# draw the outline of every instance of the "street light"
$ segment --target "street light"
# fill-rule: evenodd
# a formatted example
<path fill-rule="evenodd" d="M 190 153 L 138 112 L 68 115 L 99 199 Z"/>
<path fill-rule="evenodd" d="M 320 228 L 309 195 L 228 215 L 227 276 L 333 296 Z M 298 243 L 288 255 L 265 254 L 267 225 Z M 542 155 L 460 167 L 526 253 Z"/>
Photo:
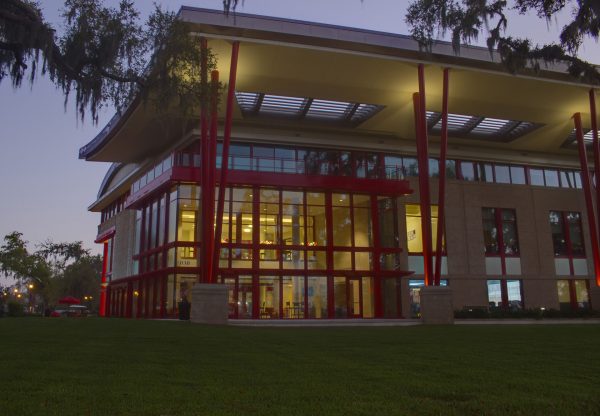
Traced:
<path fill-rule="evenodd" d="M 34 289 L 34 285 L 33 284 L 29 284 L 28 287 L 30 290 Z"/>

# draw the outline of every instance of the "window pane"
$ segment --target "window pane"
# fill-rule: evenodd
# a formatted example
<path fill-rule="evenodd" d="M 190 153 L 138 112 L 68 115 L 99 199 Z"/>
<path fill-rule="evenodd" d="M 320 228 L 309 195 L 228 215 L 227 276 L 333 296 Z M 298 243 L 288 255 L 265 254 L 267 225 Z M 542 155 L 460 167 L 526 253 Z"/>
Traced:
<path fill-rule="evenodd" d="M 510 183 L 510 178 L 509 167 L 505 165 L 496 165 L 495 168 L 496 182 L 499 183 L 506 183 L 504 184 Z"/>
<path fill-rule="evenodd" d="M 291 269 L 302 270 L 305 268 L 304 257 L 304 250 L 282 250 L 283 259 L 282 257 L 283 263 L 283 269 Z"/>
<path fill-rule="evenodd" d="M 238 296 L 237 300 L 238 310 L 238 318 L 252 318 L 252 295 L 253 291 L 252 278 L 251 276 L 239 276 L 238 281 Z"/>
<path fill-rule="evenodd" d="M 304 291 L 304 284 L 305 276 L 282 276 L 282 289 L 283 318 L 296 319 L 300 319 L 304 318 L 304 304 L 305 300 Z"/>
<path fill-rule="evenodd" d="M 494 182 L 493 171 L 492 165 L 490 164 L 479 163 L 479 179 L 486 182 L 490 183 Z"/>
<path fill-rule="evenodd" d="M 580 213 L 576 212 L 568 212 L 567 215 L 567 220 L 569 224 L 569 234 L 571 242 L 571 255 L 584 255 L 585 253 L 583 237 L 583 233 L 582 233 Z"/>
<path fill-rule="evenodd" d="M 374 301 L 373 278 L 371 277 L 362 277 L 362 318 L 374 318 Z"/>
<path fill-rule="evenodd" d="M 496 225 L 495 216 L 495 210 L 492 208 L 482 208 L 483 227 L 484 239 L 484 246 L 486 254 L 499 254 L 498 237 L 498 233 Z"/>
<path fill-rule="evenodd" d="M 308 317 L 318 319 L 323 318 L 327 318 L 327 278 L 324 276 L 308 276 L 308 291 L 307 295 L 308 299 Z"/>
<path fill-rule="evenodd" d="M 334 277 L 334 313 L 335 318 L 343 318 L 347 317 L 347 294 L 346 277 Z"/>
<path fill-rule="evenodd" d="M 395 248 L 399 247 L 399 236 L 397 224 L 397 213 L 395 207 L 394 200 L 391 198 L 380 198 L 378 201 L 378 209 L 379 225 L 380 243 L 381 247 L 390 248 Z"/>
<path fill-rule="evenodd" d="M 519 255 L 519 248 L 516 224 L 515 222 L 504 222 L 503 227 L 504 253 L 508 255 Z"/>
<path fill-rule="evenodd" d="M 446 160 L 446 177 L 449 179 L 456 179 L 457 175 L 456 174 L 456 161 L 454 160 Z"/>
<path fill-rule="evenodd" d="M 352 224 L 350 210 L 350 194 L 332 194 L 332 201 L 333 241 L 334 246 L 352 246 Z"/>
<path fill-rule="evenodd" d="M 487 280 L 488 299 L 489 305 L 492 308 L 497 307 L 501 307 L 502 305 L 501 284 L 501 280 Z"/>
<path fill-rule="evenodd" d="M 564 226 L 563 222 L 562 213 L 555 211 L 550 211 L 549 216 L 553 243 L 554 253 L 555 256 L 563 256 L 568 254 L 566 238 L 564 232 Z"/>
<path fill-rule="evenodd" d="M 327 227 L 324 203 L 325 203 L 324 193 L 319 193 L 309 192 L 306 194 L 307 206 L 307 226 L 306 224 L 307 242 L 308 246 L 326 246 L 327 242 Z"/>
<path fill-rule="evenodd" d="M 354 245 L 358 247 L 368 247 L 372 246 L 372 233 L 371 212 L 370 205 L 371 203 L 369 195 L 353 195 L 354 207 Z"/>
<path fill-rule="evenodd" d="M 260 318 L 262 319 L 279 318 L 279 277 L 260 277 L 259 284 L 260 314 Z"/>
<path fill-rule="evenodd" d="M 460 165 L 461 173 L 463 180 L 470 181 L 474 181 L 476 180 L 475 173 L 474 164 L 471 162 L 460 161 Z"/>
<path fill-rule="evenodd" d="M 553 187 L 557 187 L 559 186 L 558 173 L 556 170 L 544 170 L 544 174 L 545 178 L 546 186 Z"/>
<path fill-rule="evenodd" d="M 589 299 L 588 295 L 587 282 L 584 280 L 575 280 L 574 282 L 576 299 L 578 308 L 588 309 L 589 305 Z"/>
<path fill-rule="evenodd" d="M 536 169 L 530 168 L 532 169 L 529 169 L 530 180 L 530 184 L 533 185 L 540 186 L 544 186 L 544 171 L 540 169 Z"/>
<path fill-rule="evenodd" d="M 429 161 L 428 165 L 429 171 L 429 176 L 432 177 L 439 177 L 439 160 L 430 158 Z"/>
<path fill-rule="evenodd" d="M 403 179 L 404 175 L 402 167 L 402 158 L 398 156 L 393 156 L 387 155 L 384 157 L 386 178 L 389 179 Z"/>
<path fill-rule="evenodd" d="M 372 254 L 369 252 L 356 252 L 354 253 L 355 257 L 355 270 L 371 270 L 372 268 Z"/>
<path fill-rule="evenodd" d="M 558 280 L 557 282 L 559 303 L 569 303 L 570 301 L 569 286 L 569 281 L 567 280 Z"/>
<path fill-rule="evenodd" d="M 415 177 L 418 176 L 418 168 L 417 159 L 415 158 L 403 157 L 403 168 L 405 176 L 411 176 Z"/>
<path fill-rule="evenodd" d="M 511 178 L 511 182 L 514 184 L 526 184 L 525 171 L 524 167 L 518 166 L 511 166 L 510 168 Z"/>
<path fill-rule="evenodd" d="M 303 194 L 302 192 L 283 191 L 282 196 L 282 224 L 283 232 L 282 236 L 284 245 L 305 245 L 305 230 L 304 217 Z"/>
<path fill-rule="evenodd" d="M 333 254 L 334 270 L 352 270 L 352 260 L 351 253 L 347 252 L 335 251 Z"/>
<path fill-rule="evenodd" d="M 507 280 L 507 292 L 509 304 L 509 308 L 512 310 L 518 309 L 522 309 L 521 286 L 521 280 Z"/>

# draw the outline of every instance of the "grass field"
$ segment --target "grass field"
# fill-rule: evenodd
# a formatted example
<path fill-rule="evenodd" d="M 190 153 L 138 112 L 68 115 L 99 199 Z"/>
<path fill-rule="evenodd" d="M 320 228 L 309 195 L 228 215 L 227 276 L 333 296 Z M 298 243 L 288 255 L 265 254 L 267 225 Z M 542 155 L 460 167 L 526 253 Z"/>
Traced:
<path fill-rule="evenodd" d="M 0 415 L 400 415 L 600 415 L 600 325 L 520 326 L 381 327 L 329 328 L 263 328 L 211 327 L 175 322 L 92 319 L 56 319 L 14 318 L 0 320 Z"/>

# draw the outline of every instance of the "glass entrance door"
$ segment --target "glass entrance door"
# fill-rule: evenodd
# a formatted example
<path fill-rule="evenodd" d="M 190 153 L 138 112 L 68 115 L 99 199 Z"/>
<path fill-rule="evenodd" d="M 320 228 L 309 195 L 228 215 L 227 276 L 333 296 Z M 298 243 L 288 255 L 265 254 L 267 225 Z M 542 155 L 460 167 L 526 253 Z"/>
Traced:
<path fill-rule="evenodd" d="M 252 284 L 252 276 L 246 275 L 240 275 L 234 276 L 221 277 L 221 282 L 227 286 L 228 294 L 228 310 L 230 319 L 248 319 L 252 318 L 253 295 Z"/>
<path fill-rule="evenodd" d="M 336 276 L 334 279 L 334 314 L 335 318 L 372 318 L 374 315 L 374 306 L 372 277 L 346 277 Z"/>
<path fill-rule="evenodd" d="M 361 282 L 360 278 L 348 278 L 348 292 L 347 290 L 348 298 L 348 313 L 349 317 L 354 318 L 362 318 L 362 309 Z"/>

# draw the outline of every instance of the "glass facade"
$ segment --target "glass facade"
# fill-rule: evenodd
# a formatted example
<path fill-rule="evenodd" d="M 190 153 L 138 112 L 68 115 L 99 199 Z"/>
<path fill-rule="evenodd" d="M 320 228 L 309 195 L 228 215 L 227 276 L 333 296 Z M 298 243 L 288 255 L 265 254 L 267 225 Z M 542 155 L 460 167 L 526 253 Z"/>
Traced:
<path fill-rule="evenodd" d="M 410 304 L 403 307 L 412 317 L 419 314 L 419 279 L 402 279 L 410 271 L 421 274 L 410 261 L 422 255 L 421 210 L 418 204 L 403 204 L 400 193 L 354 185 L 369 183 L 399 185 L 397 181 L 419 175 L 415 157 L 376 152 L 317 149 L 236 143 L 231 146 L 229 168 L 249 174 L 248 181 L 238 180 L 226 188 L 218 264 L 219 281 L 227 286 L 229 317 L 237 319 L 308 319 L 398 317 L 403 315 L 402 294 Z M 198 146 L 190 146 L 162 160 L 133 184 L 128 200 L 134 201 L 135 214 L 132 225 L 131 275 L 110 285 L 110 315 L 145 318 L 152 317 L 177 317 L 184 305 L 192 300 L 192 289 L 204 269 L 200 260 L 202 223 L 201 190 L 191 179 L 168 182 L 136 200 L 169 172 L 184 168 L 192 172 L 199 166 Z M 579 173 L 574 171 L 485 162 L 448 160 L 445 173 L 449 179 L 500 184 L 572 188 L 580 187 Z M 520 257 L 516 209 L 482 207 L 482 224 L 485 257 L 501 257 L 503 270 L 506 257 Z M 549 211 L 555 257 L 585 257 L 581 214 L 577 212 Z M 502 272 L 485 276 L 489 307 L 523 308 L 522 281 L 504 279 L 512 274 Z M 586 280 L 558 280 L 559 304 L 582 307 L 588 305 Z M 431 206 L 432 245 L 436 247 L 438 206 Z M 126 207 L 123 198 L 101 216 L 105 222 Z M 431 177 L 440 176 L 438 160 L 431 158 L 429 165 Z M 293 181 L 300 175 L 308 178 L 301 187 Z M 279 177 L 286 173 L 289 182 L 268 180 Z M 322 176 L 335 177 L 334 182 L 322 182 Z M 447 255 L 443 240 L 442 256 Z"/>

